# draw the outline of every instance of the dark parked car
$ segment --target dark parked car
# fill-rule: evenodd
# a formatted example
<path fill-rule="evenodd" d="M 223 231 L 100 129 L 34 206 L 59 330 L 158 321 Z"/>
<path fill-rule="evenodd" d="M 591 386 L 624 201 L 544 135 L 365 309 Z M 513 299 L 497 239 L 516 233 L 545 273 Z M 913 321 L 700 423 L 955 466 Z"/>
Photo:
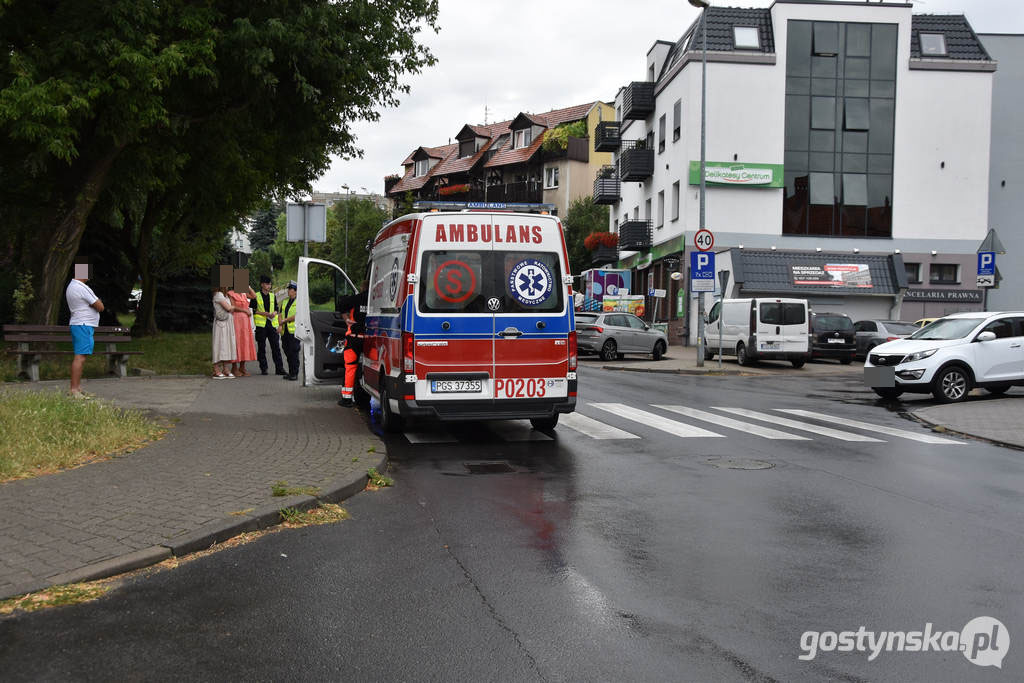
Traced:
<path fill-rule="evenodd" d="M 650 354 L 655 361 L 660 360 L 667 350 L 667 339 L 664 333 L 652 327 L 636 316 L 628 313 L 621 312 L 581 313 L 575 315 L 578 349 L 580 353 L 598 353 L 604 361 L 608 361 L 621 358 L 624 353 Z"/>
<path fill-rule="evenodd" d="M 856 357 L 864 358 L 874 347 L 886 342 L 904 338 L 921 328 L 913 322 L 885 320 L 861 320 L 854 324 L 856 340 Z"/>
<path fill-rule="evenodd" d="M 837 359 L 843 364 L 850 364 L 854 358 L 856 350 L 855 335 L 853 323 L 849 317 L 842 313 L 820 312 L 812 312 L 809 323 L 811 358 L 826 358 Z"/>

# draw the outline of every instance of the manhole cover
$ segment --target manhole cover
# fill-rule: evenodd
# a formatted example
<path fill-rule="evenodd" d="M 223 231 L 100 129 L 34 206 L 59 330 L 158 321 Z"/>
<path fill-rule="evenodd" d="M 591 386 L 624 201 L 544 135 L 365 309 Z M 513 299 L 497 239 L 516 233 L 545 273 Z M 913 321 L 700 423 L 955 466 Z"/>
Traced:
<path fill-rule="evenodd" d="M 775 464 L 765 461 L 741 458 L 732 458 L 714 457 L 707 460 L 708 464 L 725 469 L 758 470 L 769 469 L 773 468 Z"/>
<path fill-rule="evenodd" d="M 470 473 L 486 474 L 497 473 L 504 473 L 515 472 L 514 468 L 505 461 L 491 461 L 487 462 L 467 462 L 463 464 Z"/>

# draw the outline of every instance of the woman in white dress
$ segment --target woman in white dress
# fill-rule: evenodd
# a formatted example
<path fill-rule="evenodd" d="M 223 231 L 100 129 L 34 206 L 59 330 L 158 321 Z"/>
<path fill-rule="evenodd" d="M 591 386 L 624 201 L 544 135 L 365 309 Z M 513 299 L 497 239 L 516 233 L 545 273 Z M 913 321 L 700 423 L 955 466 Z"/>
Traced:
<path fill-rule="evenodd" d="M 227 295 L 227 287 L 214 288 L 213 301 L 214 315 L 212 341 L 213 378 L 217 379 L 235 377 L 230 371 L 230 367 L 236 356 L 236 344 L 234 324 L 232 314 L 236 309 Z"/>

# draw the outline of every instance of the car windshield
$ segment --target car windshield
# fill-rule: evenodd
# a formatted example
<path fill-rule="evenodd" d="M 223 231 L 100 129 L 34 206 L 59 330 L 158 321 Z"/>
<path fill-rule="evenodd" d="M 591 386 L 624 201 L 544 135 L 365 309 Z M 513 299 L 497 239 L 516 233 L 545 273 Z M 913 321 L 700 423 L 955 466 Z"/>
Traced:
<path fill-rule="evenodd" d="M 577 323 L 581 323 L 590 324 L 594 323 L 597 319 L 597 315 L 587 314 L 579 314 L 579 313 L 575 315 L 575 319 Z"/>
<path fill-rule="evenodd" d="M 943 318 L 925 326 L 910 336 L 909 339 L 935 340 L 948 340 L 964 338 L 983 321 L 978 318 Z"/>
<path fill-rule="evenodd" d="M 842 330 L 851 330 L 853 327 L 852 321 L 847 317 L 843 316 L 818 315 L 814 319 L 814 327 L 819 330 L 829 331 Z"/>
<path fill-rule="evenodd" d="M 897 321 L 887 321 L 883 323 L 886 331 L 893 334 L 912 334 L 920 330 L 920 328 L 909 322 Z"/>

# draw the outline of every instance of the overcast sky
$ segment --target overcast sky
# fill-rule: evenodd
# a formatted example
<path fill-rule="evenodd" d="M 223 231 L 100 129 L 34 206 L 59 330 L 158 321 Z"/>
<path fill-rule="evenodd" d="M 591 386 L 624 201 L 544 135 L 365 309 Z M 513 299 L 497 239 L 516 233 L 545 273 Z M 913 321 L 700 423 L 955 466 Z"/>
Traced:
<path fill-rule="evenodd" d="M 683 0 L 440 0 L 439 33 L 421 34 L 439 61 L 435 66 L 408 80 L 412 92 L 401 97 L 401 106 L 383 111 L 379 122 L 356 124 L 357 144 L 365 153 L 361 160 L 335 160 L 330 170 L 313 185 L 319 191 L 340 192 L 343 184 L 355 191 L 383 192 L 383 177 L 402 172 L 401 162 L 415 147 L 447 144 L 463 125 L 508 120 L 521 111 L 538 113 L 597 100 L 612 101 L 621 85 L 645 78 L 646 53 L 655 40 L 677 41 L 699 13 Z M 1024 33 L 1024 0 L 917 0 L 912 3 L 914 14 L 965 14 L 977 33 Z M 772 0 L 712 0 L 713 6 L 768 7 Z"/>

